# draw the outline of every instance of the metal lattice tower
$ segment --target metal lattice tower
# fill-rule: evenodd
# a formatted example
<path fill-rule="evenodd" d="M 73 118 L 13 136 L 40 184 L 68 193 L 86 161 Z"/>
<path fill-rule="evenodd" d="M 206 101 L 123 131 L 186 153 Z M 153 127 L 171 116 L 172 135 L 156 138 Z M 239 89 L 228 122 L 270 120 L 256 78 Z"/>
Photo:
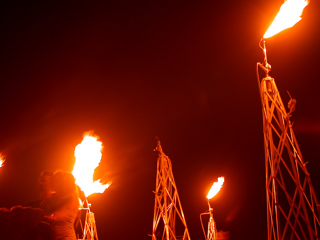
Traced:
<path fill-rule="evenodd" d="M 290 118 L 295 108 L 295 100 L 291 99 L 288 104 L 288 113 L 284 106 L 274 79 L 268 75 L 271 68 L 266 59 L 266 51 L 264 45 L 265 59 L 264 64 L 257 63 L 257 74 L 259 87 L 261 96 L 263 120 L 263 128 L 265 152 L 266 186 L 267 214 L 268 236 L 268 240 L 297 239 L 302 239 L 315 240 L 319 239 L 319 232 L 318 203 L 316 195 L 311 182 L 310 175 L 308 172 L 292 128 L 292 124 Z M 259 76 L 259 67 L 266 73 L 266 77 L 260 81 Z"/>
<path fill-rule="evenodd" d="M 210 216 L 208 224 L 207 239 L 205 240 L 216 240 L 217 238 L 217 232 L 215 224 L 215 222 L 212 216 Z"/>
<path fill-rule="evenodd" d="M 216 240 L 217 238 L 217 231 L 215 222 L 213 218 L 213 209 L 210 205 L 209 201 L 208 199 L 209 210 L 208 212 L 202 213 L 200 215 L 200 219 L 203 231 L 205 238 L 205 240 Z M 209 220 L 208 222 L 207 235 L 204 229 L 202 219 L 201 217 L 205 215 L 209 215 Z"/>
<path fill-rule="evenodd" d="M 165 155 L 161 148 L 160 141 L 158 141 L 157 147 L 155 150 L 159 152 L 157 162 L 157 173 L 156 182 L 155 197 L 154 214 L 153 223 L 152 240 L 162 239 L 163 240 L 190 240 L 189 234 L 178 193 L 176 185 L 174 179 L 172 169 L 172 165 L 169 157 Z M 180 233 L 180 236 L 176 235 Z"/>
<path fill-rule="evenodd" d="M 98 240 L 98 238 L 94 213 L 90 211 L 91 204 L 89 204 L 86 200 L 87 207 L 85 208 L 81 208 L 84 209 L 86 212 L 84 226 L 82 240 Z"/>

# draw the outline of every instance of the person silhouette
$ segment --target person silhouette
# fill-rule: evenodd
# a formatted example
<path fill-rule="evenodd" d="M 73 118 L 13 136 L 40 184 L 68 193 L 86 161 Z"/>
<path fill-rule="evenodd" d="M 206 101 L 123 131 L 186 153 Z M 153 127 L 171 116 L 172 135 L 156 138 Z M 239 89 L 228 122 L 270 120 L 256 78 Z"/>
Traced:
<path fill-rule="evenodd" d="M 52 196 L 46 199 L 40 204 L 40 208 L 44 211 L 46 215 L 44 219 L 49 223 L 52 235 L 54 240 L 73 240 L 77 239 L 76 236 L 74 226 L 75 221 L 78 215 L 79 201 L 77 189 L 74 176 L 70 172 L 62 171 L 56 171 L 53 177 L 53 189 L 55 192 Z"/>

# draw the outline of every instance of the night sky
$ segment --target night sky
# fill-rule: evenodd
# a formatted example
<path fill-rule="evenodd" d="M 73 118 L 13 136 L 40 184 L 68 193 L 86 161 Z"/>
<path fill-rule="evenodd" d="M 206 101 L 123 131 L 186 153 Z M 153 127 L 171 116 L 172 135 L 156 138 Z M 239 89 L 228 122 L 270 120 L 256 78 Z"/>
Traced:
<path fill-rule="evenodd" d="M 219 176 L 225 176 L 225 184 L 219 194 L 211 201 L 218 230 L 230 232 L 231 239 L 261 240 L 267 239 L 264 151 L 261 106 L 256 74 L 256 62 L 263 62 L 263 54 L 259 46 L 260 40 L 274 18 L 283 2 L 279 0 L 227 1 L 200 0 L 196 1 L 124 0 L 80 1 L 9 1 L 1 3 L 0 64 L 0 150 L 6 157 L 5 165 L 0 170 L 0 207 L 9 208 L 37 198 L 36 185 L 38 174 L 44 169 L 72 171 L 74 163 L 74 147 L 82 141 L 84 131 L 93 130 L 104 144 L 102 160 L 95 173 L 95 178 L 114 182 L 104 193 L 91 195 L 88 199 L 95 214 L 99 239 L 151 239 L 154 202 L 154 192 L 156 181 L 157 154 L 154 150 L 159 137 L 164 152 L 172 161 L 174 176 L 191 238 L 195 240 L 204 239 L 199 216 L 208 209 L 206 194 Z M 320 31 L 320 2 L 311 0 L 302 16 L 302 20 L 293 27 L 267 40 L 268 61 L 272 66 L 271 76 L 275 79 L 285 105 L 289 99 L 287 92 L 297 101 L 296 109 L 291 119 L 295 133 L 308 167 L 315 190 L 320 197 L 320 152 L 320 100 L 319 95 Z"/>

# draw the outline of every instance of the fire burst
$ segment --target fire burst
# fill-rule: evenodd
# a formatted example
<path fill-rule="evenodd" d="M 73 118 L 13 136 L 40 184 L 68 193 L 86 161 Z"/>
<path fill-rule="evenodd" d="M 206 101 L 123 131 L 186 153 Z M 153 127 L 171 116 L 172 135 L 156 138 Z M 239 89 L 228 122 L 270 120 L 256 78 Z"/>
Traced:
<path fill-rule="evenodd" d="M 94 193 L 102 193 L 112 184 L 109 181 L 107 184 L 103 184 L 98 180 L 93 182 L 93 176 L 95 168 L 98 167 L 101 160 L 102 154 L 101 152 L 103 147 L 101 141 L 98 141 L 98 137 L 92 136 L 88 133 L 85 133 L 84 137 L 81 143 L 76 146 L 74 153 L 76 160 L 72 173 L 76 179 L 76 183 L 81 189 L 84 193 L 86 197 Z"/>
<path fill-rule="evenodd" d="M 295 24 L 301 20 L 301 16 L 304 8 L 309 4 L 309 0 L 286 0 L 282 5 L 278 13 L 269 28 L 264 35 L 263 38 L 267 38 L 271 37 L 280 32 L 295 25 Z"/>
<path fill-rule="evenodd" d="M 221 189 L 224 182 L 224 177 L 219 177 L 217 182 L 214 182 L 209 192 L 208 191 L 208 195 L 206 197 L 208 200 L 214 197 L 220 190 Z"/>

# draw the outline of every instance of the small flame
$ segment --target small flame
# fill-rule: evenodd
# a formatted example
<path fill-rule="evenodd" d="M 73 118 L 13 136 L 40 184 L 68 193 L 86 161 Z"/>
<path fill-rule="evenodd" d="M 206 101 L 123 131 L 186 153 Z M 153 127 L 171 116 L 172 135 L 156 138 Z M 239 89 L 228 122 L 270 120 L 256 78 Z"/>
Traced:
<path fill-rule="evenodd" d="M 209 192 L 208 191 L 207 199 L 210 199 L 214 197 L 220 190 L 224 182 L 224 177 L 219 177 L 217 182 L 214 182 Z"/>
<path fill-rule="evenodd" d="M 88 133 L 85 133 L 84 137 L 81 143 L 76 146 L 74 153 L 76 160 L 72 173 L 76 179 L 76 183 L 84 193 L 86 197 L 94 193 L 102 193 L 111 185 L 111 181 L 106 184 L 103 184 L 99 181 L 93 181 L 93 176 L 95 168 L 99 165 L 102 155 L 101 150 L 102 152 L 102 142 L 98 141 L 98 137 L 92 136 Z"/>
<path fill-rule="evenodd" d="M 309 4 L 309 0 L 286 0 L 282 5 L 278 13 L 269 28 L 264 35 L 263 38 L 267 38 L 271 37 L 280 32 L 295 25 L 295 24 L 301 20 L 301 16 L 304 8 Z"/>
<path fill-rule="evenodd" d="M 3 167 L 4 166 L 4 162 L 5 160 L 4 156 L 0 153 L 0 167 Z"/>

